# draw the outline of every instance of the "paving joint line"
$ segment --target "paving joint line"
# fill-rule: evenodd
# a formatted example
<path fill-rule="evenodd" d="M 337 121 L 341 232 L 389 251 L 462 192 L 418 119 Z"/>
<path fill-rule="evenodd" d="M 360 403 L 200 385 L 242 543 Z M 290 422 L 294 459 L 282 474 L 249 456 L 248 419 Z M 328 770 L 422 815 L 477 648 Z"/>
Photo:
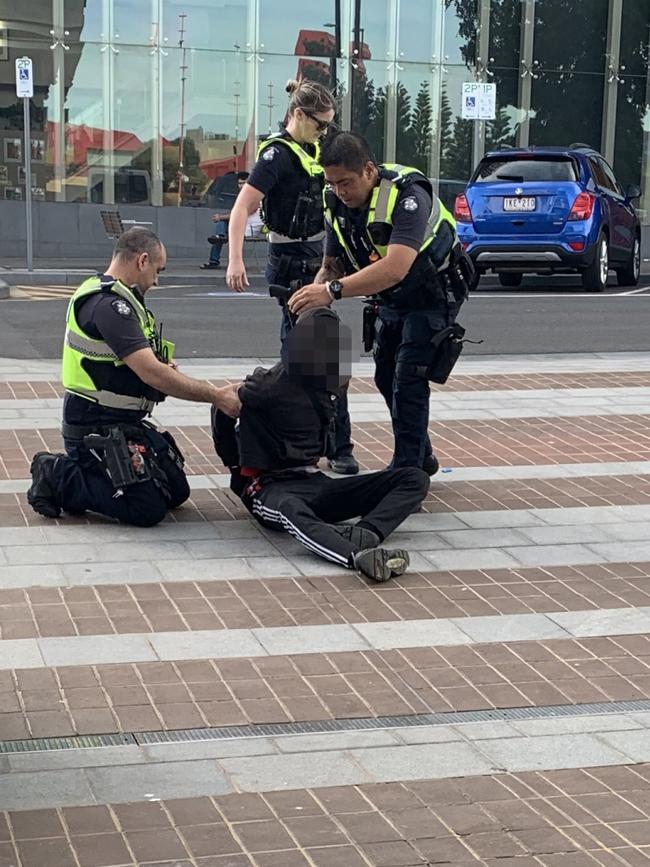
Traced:
<path fill-rule="evenodd" d="M 271 723 L 255 723 L 237 726 L 208 727 L 172 730 L 158 730 L 11 740 L 0 740 L 0 755 L 12 755 L 36 752 L 76 749 L 89 749 L 120 746 L 145 746 L 219 740 L 251 739 L 263 737 L 278 737 L 290 735 L 306 735 L 405 728 L 454 726 L 481 722 L 510 721 L 615 715 L 630 713 L 650 713 L 650 700 L 627 700 L 569 705 L 556 705 L 436 712 L 375 717 Z"/>

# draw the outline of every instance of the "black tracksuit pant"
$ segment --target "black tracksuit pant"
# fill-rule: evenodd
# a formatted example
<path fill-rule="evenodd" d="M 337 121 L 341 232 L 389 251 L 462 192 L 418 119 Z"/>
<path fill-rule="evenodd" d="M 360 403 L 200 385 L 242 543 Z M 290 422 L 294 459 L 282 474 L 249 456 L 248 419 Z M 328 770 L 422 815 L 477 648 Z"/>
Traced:
<path fill-rule="evenodd" d="M 313 553 L 345 567 L 352 567 L 352 557 L 359 549 L 339 534 L 331 525 L 360 516 L 363 526 L 375 532 L 382 541 L 402 523 L 423 500 L 429 487 L 429 477 L 422 470 L 415 468 L 403 468 L 334 479 L 320 472 L 302 475 L 295 478 L 271 479 L 264 477 L 258 491 L 242 495 L 243 502 L 259 523 L 272 529 L 286 531 Z"/>

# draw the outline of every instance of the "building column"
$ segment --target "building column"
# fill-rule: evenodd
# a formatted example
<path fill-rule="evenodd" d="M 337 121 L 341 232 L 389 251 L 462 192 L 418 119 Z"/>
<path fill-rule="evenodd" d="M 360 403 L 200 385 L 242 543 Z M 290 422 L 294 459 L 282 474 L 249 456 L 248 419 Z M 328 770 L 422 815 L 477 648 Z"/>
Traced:
<path fill-rule="evenodd" d="M 162 136 L 162 96 L 163 92 L 162 59 L 163 52 L 162 43 L 163 13 L 161 0 L 151 0 L 151 17 L 152 25 L 150 54 L 151 58 L 150 68 L 151 76 L 151 114 L 152 118 L 151 129 L 151 204 L 155 206 L 163 206 L 163 159 Z"/>
<path fill-rule="evenodd" d="M 248 143 L 248 152 L 251 160 L 254 160 L 257 150 L 257 143 L 260 133 L 265 132 L 261 128 L 259 113 L 259 65 L 264 59 L 260 57 L 259 6 L 258 0 L 248 0 L 247 9 L 247 22 L 246 63 L 248 67 L 246 75 L 248 116 L 252 119 L 250 125 L 246 132 Z M 235 143 L 235 148 L 239 147 L 240 132 L 238 128 L 235 132 L 237 139 Z"/>
<path fill-rule="evenodd" d="M 438 195 L 441 169 L 442 146 L 441 121 L 442 98 L 446 69 L 444 65 L 444 35 L 445 11 L 444 4 L 440 3 L 434 5 L 436 12 L 433 22 L 433 47 L 430 83 L 430 90 L 432 113 L 431 146 L 429 155 L 428 176 L 434 180 L 434 192 Z"/>
<path fill-rule="evenodd" d="M 53 64 L 53 84 L 50 89 L 51 101 L 51 115 L 48 119 L 52 122 L 52 127 L 54 131 L 53 154 L 55 189 L 55 201 L 66 201 L 66 191 L 65 187 L 66 175 L 65 159 L 66 155 L 65 118 L 65 45 L 64 6 L 63 0 L 53 0 L 52 7 L 52 13 L 53 27 L 51 33 L 53 40 L 51 47 Z"/>
<path fill-rule="evenodd" d="M 610 0 L 608 14 L 607 40 L 605 58 L 605 78 L 603 102 L 603 119 L 601 135 L 601 152 L 607 161 L 613 163 L 615 145 L 618 86 L 620 82 L 619 70 L 623 0 Z"/>
<path fill-rule="evenodd" d="M 647 224 L 650 220 L 650 65 L 648 69 L 646 88 L 646 111 L 643 123 L 643 137 L 642 160 L 640 184 L 642 193 L 642 197 L 639 203 L 639 208 L 642 222 Z M 650 56 L 650 39 L 648 45 L 648 56 Z"/>
<path fill-rule="evenodd" d="M 401 68 L 399 64 L 399 24 L 400 0 L 391 0 L 388 16 L 387 39 L 387 46 L 386 50 L 388 59 L 386 89 L 386 102 L 384 140 L 384 162 L 396 162 L 397 116 L 399 80 Z"/>
<path fill-rule="evenodd" d="M 479 0 L 478 15 L 479 19 L 478 30 L 476 69 L 476 81 L 481 82 L 487 81 L 489 76 L 488 67 L 490 61 L 489 56 L 490 34 L 490 0 Z M 485 133 L 487 123 L 483 120 L 474 121 L 472 155 L 472 161 L 474 168 L 484 155 L 486 138 Z"/>
<path fill-rule="evenodd" d="M 530 124 L 530 114 L 533 77 L 536 77 L 533 65 L 535 0 L 522 0 L 521 40 L 520 45 L 520 76 L 518 102 L 519 109 L 522 113 L 522 120 L 517 133 L 517 144 L 520 148 L 529 146 Z"/>
<path fill-rule="evenodd" d="M 103 117 L 103 162 L 102 166 L 103 186 L 103 204 L 114 204 L 115 200 L 114 187 L 114 173 L 115 169 L 114 152 L 114 56 L 120 51 L 113 43 L 114 36 L 113 13 L 113 0 L 103 0 L 102 7 L 102 34 L 103 44 L 101 49 L 102 55 L 102 95 Z"/>

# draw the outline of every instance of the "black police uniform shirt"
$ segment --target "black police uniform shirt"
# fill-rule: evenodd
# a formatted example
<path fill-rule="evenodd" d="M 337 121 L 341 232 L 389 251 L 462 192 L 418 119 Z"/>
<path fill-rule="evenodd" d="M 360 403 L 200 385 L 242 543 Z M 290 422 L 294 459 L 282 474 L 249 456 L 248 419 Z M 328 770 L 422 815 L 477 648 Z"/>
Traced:
<path fill-rule="evenodd" d="M 419 184 L 413 184 L 399 193 L 392 217 L 393 223 L 389 244 L 400 244 L 418 252 L 424 241 L 432 205 L 431 195 Z M 370 254 L 373 250 L 366 233 L 368 207 L 360 209 L 342 208 L 340 204 L 336 207 L 339 214 L 343 212 L 344 218 L 349 221 L 350 236 L 349 232 L 345 232 L 346 239 L 357 263 L 363 268 L 371 264 Z M 346 256 L 332 227 L 326 223 L 325 256 L 341 258 L 345 263 L 347 273 L 353 273 L 353 269 Z"/>
<path fill-rule="evenodd" d="M 142 332 L 137 315 L 132 306 L 125 300 L 111 293 L 94 293 L 83 301 L 77 309 L 77 321 L 82 330 L 91 338 L 104 340 L 120 360 L 140 349 L 149 347 L 149 342 Z M 145 412 L 130 410 L 118 410 L 100 406 L 91 401 L 66 392 L 64 400 L 63 419 L 69 424 L 88 426 L 121 422 L 131 423 L 140 421 L 146 416 Z M 142 300 L 142 296 L 134 289 L 134 294 Z M 107 275 L 103 275 L 102 280 L 110 279 Z"/>
<path fill-rule="evenodd" d="M 266 197 L 276 186 L 282 187 L 286 180 L 296 172 L 296 158 L 284 144 L 273 144 L 267 146 L 253 168 L 246 182 Z M 297 241 L 284 243 L 269 243 L 270 253 L 292 255 L 321 255 L 322 247 L 321 242 L 312 242 L 308 243 Z M 314 157 L 317 151 L 314 144 L 305 143 L 300 145 L 309 156 Z"/>

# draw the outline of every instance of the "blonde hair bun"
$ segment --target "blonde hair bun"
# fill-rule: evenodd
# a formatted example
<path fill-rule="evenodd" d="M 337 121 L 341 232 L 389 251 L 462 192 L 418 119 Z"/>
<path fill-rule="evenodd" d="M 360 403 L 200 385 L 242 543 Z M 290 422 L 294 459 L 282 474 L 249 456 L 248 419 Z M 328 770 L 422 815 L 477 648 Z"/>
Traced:
<path fill-rule="evenodd" d="M 300 86 L 300 81 L 293 79 L 289 79 L 286 84 L 285 89 L 288 94 L 294 94 L 298 90 Z"/>

